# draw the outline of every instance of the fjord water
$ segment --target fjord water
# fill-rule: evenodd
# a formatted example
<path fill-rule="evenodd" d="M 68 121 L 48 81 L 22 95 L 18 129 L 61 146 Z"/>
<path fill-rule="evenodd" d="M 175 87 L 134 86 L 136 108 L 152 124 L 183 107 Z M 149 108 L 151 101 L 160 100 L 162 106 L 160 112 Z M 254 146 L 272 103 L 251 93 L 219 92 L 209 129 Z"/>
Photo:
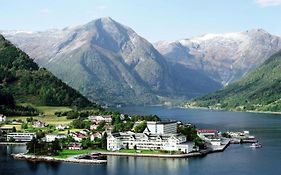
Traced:
<path fill-rule="evenodd" d="M 184 159 L 169 159 L 147 158 L 121 157 L 108 157 L 108 165 L 87 165 L 67 163 L 46 163 L 42 162 L 36 163 L 26 162 L 28 161 L 13 160 L 8 154 L 12 152 L 21 152 L 24 147 L 0 146 L 0 175 L 36 175 L 34 174 L 43 175 L 52 174 L 65 175 L 86 175 L 90 174 L 113 175 L 123 175 L 127 174 L 140 175 L 177 175 L 184 174 L 215 175 L 219 174 L 242 175 L 254 174 L 257 175 L 279 175 L 281 172 L 281 115 L 232 112 L 214 111 L 208 110 L 188 109 L 157 107 L 126 107 L 117 109 L 118 111 L 130 114 L 157 114 L 163 119 L 167 118 L 194 123 L 199 128 L 207 128 L 218 129 L 222 131 L 232 130 L 234 131 L 249 130 L 252 134 L 256 136 L 263 146 L 262 148 L 258 149 L 249 148 L 249 144 L 239 145 L 231 145 L 223 152 L 210 154 L 203 157 Z"/>

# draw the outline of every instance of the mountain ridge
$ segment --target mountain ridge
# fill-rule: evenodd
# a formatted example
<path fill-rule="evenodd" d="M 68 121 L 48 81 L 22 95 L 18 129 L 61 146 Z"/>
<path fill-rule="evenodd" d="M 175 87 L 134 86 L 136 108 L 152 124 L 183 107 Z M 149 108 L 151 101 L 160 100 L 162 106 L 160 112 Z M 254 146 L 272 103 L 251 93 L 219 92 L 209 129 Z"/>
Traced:
<path fill-rule="evenodd" d="M 185 67 L 178 69 L 177 63 L 172 64 L 166 61 L 160 53 L 156 50 L 152 44 L 137 34 L 134 30 L 115 21 L 111 18 L 100 18 L 85 24 L 74 27 L 42 32 L 6 34 L 6 37 L 29 54 L 41 67 L 45 67 L 61 79 L 86 96 L 101 102 L 109 102 L 131 104 L 152 104 L 161 103 L 160 99 L 171 98 L 178 96 L 185 98 L 189 98 L 194 97 L 194 94 L 201 95 L 211 92 L 221 87 L 220 84 L 211 79 L 202 72 L 198 72 L 198 78 L 207 82 L 206 84 L 196 80 L 193 84 L 194 77 L 189 77 L 189 73 L 194 75 L 196 71 Z M 185 79 L 181 82 L 175 80 L 178 75 Z M 205 88 L 201 89 L 202 83 Z"/>
<path fill-rule="evenodd" d="M 186 66 L 186 67 L 207 72 L 213 80 L 217 81 L 224 85 L 239 79 L 251 70 L 264 62 L 269 57 L 281 49 L 281 37 L 272 35 L 262 29 L 253 29 L 242 32 L 219 34 L 206 34 L 188 39 L 169 41 L 164 41 L 153 44 L 159 52 L 163 54 L 168 61 L 173 62 L 177 62 Z"/>

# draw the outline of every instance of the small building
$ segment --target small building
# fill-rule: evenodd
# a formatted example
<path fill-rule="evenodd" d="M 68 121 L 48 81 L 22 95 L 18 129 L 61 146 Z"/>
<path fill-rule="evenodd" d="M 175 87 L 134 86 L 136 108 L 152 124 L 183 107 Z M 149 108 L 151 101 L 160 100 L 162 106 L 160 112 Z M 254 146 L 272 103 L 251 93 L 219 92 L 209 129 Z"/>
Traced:
<path fill-rule="evenodd" d="M 82 134 L 84 135 L 87 135 L 89 132 L 89 130 L 85 129 L 78 132 Z"/>
<path fill-rule="evenodd" d="M 91 130 L 96 130 L 99 125 L 95 124 L 92 124 L 90 127 Z"/>
<path fill-rule="evenodd" d="M 0 114 L 0 123 L 3 122 L 7 121 L 6 120 L 6 116 L 2 114 Z"/>
<path fill-rule="evenodd" d="M 56 140 L 54 139 L 60 139 L 67 138 L 65 134 L 48 134 L 44 137 L 46 137 L 46 142 L 52 142 Z"/>
<path fill-rule="evenodd" d="M 93 141 L 97 138 L 101 139 L 102 137 L 102 133 L 98 132 L 95 133 L 90 135 L 90 140 Z"/>
<path fill-rule="evenodd" d="M 82 149 L 82 145 L 79 143 L 71 143 L 70 145 L 69 143 L 68 149 L 73 150 L 81 150 Z"/>
<path fill-rule="evenodd" d="M 220 133 L 216 130 L 210 129 L 197 129 L 197 134 L 200 138 L 204 138 L 205 137 L 210 139 L 213 138 L 218 138 L 219 135 L 217 134 Z"/>
<path fill-rule="evenodd" d="M 103 127 L 105 128 L 105 132 L 110 133 L 112 132 L 113 128 L 111 125 L 107 124 Z"/>
<path fill-rule="evenodd" d="M 35 133 L 23 132 L 24 133 L 18 132 L 10 132 L 12 133 L 8 133 L 7 136 L 7 141 L 11 141 L 9 140 L 13 139 L 18 142 L 26 142 L 30 141 L 34 138 L 36 138 L 36 134 Z"/>
<path fill-rule="evenodd" d="M 6 141 L 7 139 L 7 134 L 13 132 L 14 128 L 13 130 L 13 127 L 0 127 L 0 141 Z"/>
<path fill-rule="evenodd" d="M 100 116 L 89 116 L 88 119 L 97 124 L 98 124 L 102 121 L 106 122 L 107 123 L 111 123 L 112 121 L 112 116 L 110 115 L 104 115 Z"/>
<path fill-rule="evenodd" d="M 79 132 L 75 132 L 77 133 L 71 133 L 70 135 L 75 141 L 80 142 L 81 142 L 83 138 L 87 138 L 85 137 L 87 136 Z"/>
<path fill-rule="evenodd" d="M 69 126 L 67 125 L 60 124 L 56 126 L 57 131 L 58 130 L 62 130 L 69 129 Z"/>
<path fill-rule="evenodd" d="M 33 121 L 32 124 L 33 127 L 41 128 L 47 126 L 45 122 L 39 121 Z"/>

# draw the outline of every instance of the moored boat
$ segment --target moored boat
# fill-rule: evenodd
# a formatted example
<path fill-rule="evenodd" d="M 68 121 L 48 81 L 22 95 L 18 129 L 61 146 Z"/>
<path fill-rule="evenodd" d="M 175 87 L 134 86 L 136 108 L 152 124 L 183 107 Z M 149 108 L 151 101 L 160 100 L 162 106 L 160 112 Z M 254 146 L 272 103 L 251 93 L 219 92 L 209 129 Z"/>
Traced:
<path fill-rule="evenodd" d="M 263 146 L 259 143 L 254 143 L 249 146 L 252 148 L 261 148 Z"/>

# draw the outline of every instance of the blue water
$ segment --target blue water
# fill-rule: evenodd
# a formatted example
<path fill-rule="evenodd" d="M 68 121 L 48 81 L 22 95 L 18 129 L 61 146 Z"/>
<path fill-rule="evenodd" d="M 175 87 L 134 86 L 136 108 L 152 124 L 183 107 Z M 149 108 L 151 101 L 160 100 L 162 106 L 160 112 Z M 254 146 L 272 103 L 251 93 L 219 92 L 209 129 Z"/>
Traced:
<path fill-rule="evenodd" d="M 184 159 L 170 159 L 148 158 L 120 157 L 108 157 L 108 163 L 105 165 L 86 165 L 66 163 L 33 163 L 17 160 L 12 160 L 8 153 L 17 151 L 21 151 L 22 147 L 0 147 L 0 175 L 32 175 L 36 174 L 41 175 L 81 175 L 95 174 L 110 175 L 123 175 L 127 174 L 142 175 L 176 175 L 184 174 L 215 175 L 219 174 L 242 175 L 281 175 L 281 115 L 231 112 L 175 108 L 155 107 L 125 107 L 123 108 L 118 108 L 119 111 L 130 114 L 156 114 L 163 118 L 174 119 L 194 123 L 199 128 L 205 128 L 218 129 L 222 131 L 233 130 L 231 131 L 249 130 L 252 134 L 256 136 L 263 146 L 261 149 L 251 149 L 248 144 L 240 145 L 231 145 L 223 152 L 210 154 L 204 157 Z"/>

